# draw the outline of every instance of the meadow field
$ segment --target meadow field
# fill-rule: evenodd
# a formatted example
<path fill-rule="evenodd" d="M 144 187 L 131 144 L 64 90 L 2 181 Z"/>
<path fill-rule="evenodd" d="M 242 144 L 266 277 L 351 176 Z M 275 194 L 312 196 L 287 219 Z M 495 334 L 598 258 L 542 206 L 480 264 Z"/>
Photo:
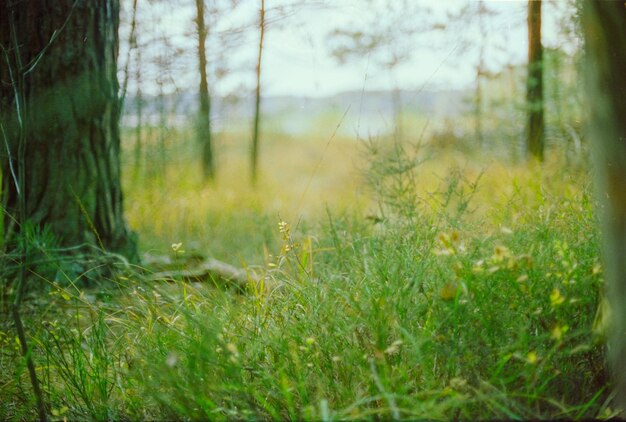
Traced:
<path fill-rule="evenodd" d="M 272 419 L 277 420 L 377 420 L 572 419 L 609 418 L 615 414 L 604 361 L 603 314 L 597 313 L 603 279 L 590 169 L 583 156 L 575 163 L 567 162 L 558 150 L 550 151 L 544 165 L 517 163 L 487 154 L 466 154 L 453 147 L 437 147 L 418 136 L 399 143 L 386 136 L 358 140 L 334 133 L 332 125 L 319 133 L 296 137 L 279 133 L 265 133 L 261 159 L 261 176 L 257 187 L 250 187 L 245 134 L 217 134 L 219 178 L 213 183 L 204 182 L 186 129 L 170 129 L 166 165 L 154 171 L 135 171 L 125 150 L 124 180 L 126 216 L 146 255 L 168 255 L 183 268 L 188 254 L 210 256 L 255 274 L 242 292 L 215 281 L 149 281 L 150 266 L 130 267 L 120 265 L 118 271 L 87 287 L 77 285 L 83 278 L 60 265 L 39 278 L 44 286 L 27 298 L 23 313 L 33 343 L 32 354 L 52 416 L 59 419 L 168 420 Z M 27 371 L 8 321 L 0 325 L 0 419 L 35 419 L 36 415 Z"/>

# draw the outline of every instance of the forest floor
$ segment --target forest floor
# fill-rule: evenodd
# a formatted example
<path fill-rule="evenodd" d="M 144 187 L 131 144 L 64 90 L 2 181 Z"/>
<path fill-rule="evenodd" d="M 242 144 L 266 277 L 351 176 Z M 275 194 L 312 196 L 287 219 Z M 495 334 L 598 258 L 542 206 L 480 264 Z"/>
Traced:
<path fill-rule="evenodd" d="M 586 164 L 571 165 L 552 152 L 543 166 L 505 164 L 487 156 L 472 161 L 453 151 L 427 151 L 410 144 L 360 142 L 329 136 L 310 143 L 277 136 L 264 143 L 259 185 L 250 187 L 246 151 L 235 147 L 235 137 L 219 138 L 218 180 L 205 183 L 191 151 L 167 154 L 168 162 L 157 168 L 158 148 L 152 148 L 152 172 L 125 164 L 125 202 L 128 224 L 138 232 L 143 252 L 185 261 L 186 255 L 210 256 L 258 275 L 242 293 L 209 282 L 150 282 L 126 269 L 94 287 L 76 290 L 69 282 L 46 280 L 44 292 L 30 297 L 24 305 L 26 325 L 49 413 L 59 419 L 411 419 L 599 419 L 615 415 L 604 363 L 602 319 L 596 316 L 603 279 L 590 178 Z M 0 324 L 0 419 L 33 419 L 36 415 L 28 375 L 10 322 Z"/>

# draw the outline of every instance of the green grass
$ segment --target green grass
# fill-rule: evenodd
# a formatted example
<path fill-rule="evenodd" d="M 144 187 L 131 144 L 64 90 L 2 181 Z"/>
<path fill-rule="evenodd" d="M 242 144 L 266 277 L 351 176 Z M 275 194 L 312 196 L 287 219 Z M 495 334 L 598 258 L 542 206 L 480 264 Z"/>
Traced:
<path fill-rule="evenodd" d="M 581 419 L 613 416 L 602 348 L 592 331 L 602 280 L 598 237 L 587 175 L 551 160 L 542 169 L 493 163 L 463 164 L 463 159 L 453 155 L 418 163 L 426 155 L 408 145 L 393 148 L 374 144 L 367 148 L 339 139 L 326 149 L 327 137 L 294 146 L 287 138 L 276 137 L 267 144 L 263 160 L 282 153 L 290 159 L 265 170 L 260 188 L 253 193 L 241 171 L 246 160 L 236 151 L 224 153 L 221 179 L 212 186 L 199 181 L 195 167 L 174 162 L 161 181 L 126 182 L 128 220 L 141 236 L 143 249 L 167 254 L 175 241 L 236 264 L 254 266 L 263 272 L 267 284 L 241 295 L 200 283 L 144 283 L 130 273 L 116 274 L 108 285 L 79 291 L 51 284 L 47 292 L 31 298 L 25 307 L 34 359 L 53 416 L 71 419 L 435 419 Z M 4 321 L 0 327 L 0 418 L 35 418 L 33 399 L 11 325 Z M 352 169 L 365 169 L 370 181 Z"/>

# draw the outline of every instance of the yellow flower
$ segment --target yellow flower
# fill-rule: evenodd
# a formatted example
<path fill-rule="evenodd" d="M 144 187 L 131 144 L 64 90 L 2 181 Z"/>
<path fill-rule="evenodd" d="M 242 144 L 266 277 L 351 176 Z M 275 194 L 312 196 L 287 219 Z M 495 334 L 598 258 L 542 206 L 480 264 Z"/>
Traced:
<path fill-rule="evenodd" d="M 230 343 L 226 344 L 226 349 L 231 353 L 233 357 L 237 358 L 239 356 L 239 352 L 237 346 L 233 343 Z"/>
<path fill-rule="evenodd" d="M 499 262 L 503 261 L 506 258 L 510 255 L 509 250 L 509 249 L 504 246 L 500 245 L 499 245 L 495 247 L 493 257 L 494 261 Z"/>
<path fill-rule="evenodd" d="M 63 406 L 58 409 L 52 409 L 51 412 L 53 416 L 58 417 L 65 415 L 68 411 L 69 410 L 67 406 Z M 64 420 L 66 419 L 64 418 L 63 418 Z"/>
<path fill-rule="evenodd" d="M 602 268 L 601 264 L 597 263 L 593 266 L 592 271 L 592 275 L 596 275 L 601 273 L 602 272 Z"/>
<path fill-rule="evenodd" d="M 526 358 L 527 362 L 533 365 L 537 363 L 538 359 L 538 356 L 536 352 L 534 351 L 530 351 L 527 356 Z"/>
<path fill-rule="evenodd" d="M 449 301 L 455 299 L 457 293 L 458 287 L 457 283 L 454 281 L 449 281 L 442 287 L 439 293 L 440 298 L 446 301 Z"/>
<path fill-rule="evenodd" d="M 450 234 L 442 233 L 437 234 L 438 248 L 432 251 L 437 255 L 443 255 L 445 256 L 454 255 L 460 252 L 465 252 L 465 247 L 461 241 L 460 243 L 460 235 L 458 231 L 454 230 Z"/>
<path fill-rule="evenodd" d="M 557 324 L 551 330 L 551 338 L 559 342 L 562 338 L 563 334 L 567 332 L 569 328 L 566 324 L 561 326 Z"/>
<path fill-rule="evenodd" d="M 555 307 L 562 304 L 565 300 L 565 299 L 561 294 L 559 290 L 560 289 L 555 288 L 550 295 L 550 301 L 552 306 Z"/>
<path fill-rule="evenodd" d="M 439 233 L 437 237 L 439 242 L 447 246 L 450 242 L 449 236 L 445 233 Z"/>
<path fill-rule="evenodd" d="M 290 228 L 288 223 L 284 221 L 281 220 L 278 224 L 279 228 L 279 232 L 281 233 L 283 241 L 287 242 L 288 241 L 290 240 Z"/>

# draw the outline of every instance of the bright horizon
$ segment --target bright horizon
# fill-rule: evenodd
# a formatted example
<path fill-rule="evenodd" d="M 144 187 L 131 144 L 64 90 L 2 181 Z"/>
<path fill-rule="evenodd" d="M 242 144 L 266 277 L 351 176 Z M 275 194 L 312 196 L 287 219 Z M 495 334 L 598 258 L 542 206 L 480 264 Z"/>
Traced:
<path fill-rule="evenodd" d="M 342 0 L 325 7 L 306 7 L 276 24 L 268 23 L 265 36 L 262 67 L 263 96 L 286 96 L 322 97 L 353 90 L 390 90 L 396 87 L 403 90 L 429 90 L 470 88 L 474 83 L 480 36 L 475 19 L 449 28 L 443 31 L 429 31 L 423 37 L 415 36 L 415 46 L 409 59 L 401 63 L 391 72 L 377 66 L 375 54 L 350 61 L 342 66 L 330 55 L 327 35 L 334 29 L 353 22 L 367 22 L 371 17 L 363 7 L 363 0 Z M 508 1 L 486 1 L 485 5 L 497 14 L 485 20 L 486 28 L 485 65 L 491 71 L 498 71 L 507 65 L 525 65 L 527 52 L 526 1 L 512 0 Z M 194 30 L 193 21 L 195 10 L 190 4 L 172 12 L 162 4 L 153 7 L 161 8 L 162 22 L 150 29 L 155 33 L 161 31 L 173 43 L 184 52 L 176 71 L 175 84 L 180 89 L 193 91 L 197 84 Z M 255 63 L 258 46 L 258 34 L 255 28 L 250 28 L 242 44 L 225 56 L 237 69 L 218 82 L 209 71 L 211 95 L 225 96 L 233 93 L 252 92 L 255 82 Z M 565 41 L 559 33 L 558 22 L 566 11 L 567 3 L 547 2 L 544 6 L 543 41 L 547 47 L 563 46 Z M 219 21 L 215 33 L 243 23 L 253 24 L 258 12 L 257 2 L 244 0 L 234 15 Z M 469 2 L 461 0 L 421 1 L 418 5 L 430 8 L 438 21 L 446 22 L 446 13 L 456 13 Z M 125 41 L 128 28 L 122 27 L 120 65 L 125 61 Z M 270 20 L 273 7 L 292 2 L 272 0 L 265 2 Z M 156 85 L 146 76 L 143 90 L 156 92 Z M 213 43 L 207 47 L 208 54 L 217 44 Z M 128 1 L 123 4 L 127 13 L 130 6 Z M 133 80 L 128 84 L 132 96 Z M 142 37 L 141 26 L 137 33 Z M 139 10 L 138 19 L 143 19 Z"/>

